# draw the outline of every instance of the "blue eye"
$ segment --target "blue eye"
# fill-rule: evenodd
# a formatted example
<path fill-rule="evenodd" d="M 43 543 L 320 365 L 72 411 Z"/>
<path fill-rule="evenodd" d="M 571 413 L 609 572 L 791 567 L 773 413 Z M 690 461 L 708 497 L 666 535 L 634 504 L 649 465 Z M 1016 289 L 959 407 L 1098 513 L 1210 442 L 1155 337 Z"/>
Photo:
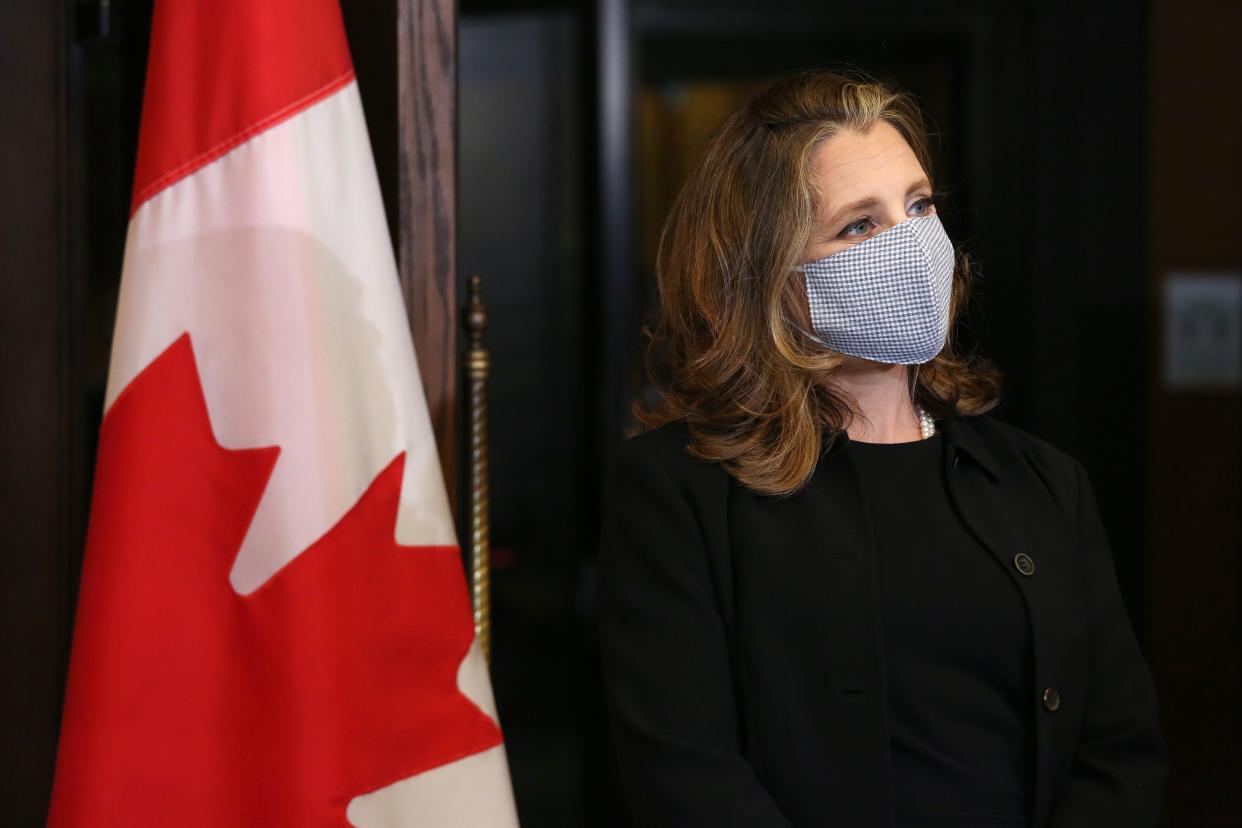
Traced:
<path fill-rule="evenodd" d="M 868 230 L 867 226 L 873 223 L 869 216 L 864 216 L 844 228 L 838 237 L 855 237 L 866 234 Z M 924 197 L 915 202 L 911 209 L 916 216 L 928 215 L 935 204 L 934 197 Z"/>
<path fill-rule="evenodd" d="M 861 232 L 866 232 L 866 227 L 864 226 L 872 222 L 869 217 L 863 217 L 863 218 L 847 226 L 843 230 L 842 235 L 855 235 L 850 232 L 856 228 L 862 227 Z"/>

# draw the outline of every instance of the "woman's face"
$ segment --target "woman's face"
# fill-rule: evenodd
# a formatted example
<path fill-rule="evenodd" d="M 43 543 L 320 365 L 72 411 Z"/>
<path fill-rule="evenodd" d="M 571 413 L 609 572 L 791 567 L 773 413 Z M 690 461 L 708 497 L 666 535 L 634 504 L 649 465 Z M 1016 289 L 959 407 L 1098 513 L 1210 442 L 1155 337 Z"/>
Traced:
<path fill-rule="evenodd" d="M 811 178 L 819 198 L 819 211 L 815 228 L 804 253 L 803 261 L 813 261 L 841 251 L 909 218 L 935 213 L 930 183 L 917 158 L 897 129 L 884 121 L 877 121 L 867 133 L 843 131 L 827 139 L 816 148 L 811 159 Z"/>

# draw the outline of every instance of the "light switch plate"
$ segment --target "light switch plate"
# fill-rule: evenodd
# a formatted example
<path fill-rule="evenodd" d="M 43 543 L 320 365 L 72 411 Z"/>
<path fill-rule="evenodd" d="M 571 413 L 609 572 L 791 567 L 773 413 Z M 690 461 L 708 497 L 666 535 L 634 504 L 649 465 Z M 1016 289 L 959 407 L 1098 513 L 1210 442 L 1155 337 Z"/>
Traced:
<path fill-rule="evenodd" d="M 1167 273 L 1163 283 L 1164 314 L 1163 383 L 1166 390 L 1181 391 L 1242 390 L 1242 271 L 1175 271 Z"/>

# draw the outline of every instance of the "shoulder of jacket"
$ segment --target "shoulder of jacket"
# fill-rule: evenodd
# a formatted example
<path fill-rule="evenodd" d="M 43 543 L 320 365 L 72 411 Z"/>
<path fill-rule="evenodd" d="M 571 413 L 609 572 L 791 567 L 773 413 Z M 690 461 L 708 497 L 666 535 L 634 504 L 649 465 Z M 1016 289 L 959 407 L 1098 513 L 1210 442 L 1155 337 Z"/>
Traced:
<path fill-rule="evenodd" d="M 718 464 L 693 457 L 689 452 L 690 435 L 686 422 L 678 420 L 665 423 L 630 436 L 614 448 L 613 461 L 628 455 L 637 454 L 643 455 L 656 464 L 672 479 L 683 484 L 691 484 L 725 476 L 723 468 Z"/>

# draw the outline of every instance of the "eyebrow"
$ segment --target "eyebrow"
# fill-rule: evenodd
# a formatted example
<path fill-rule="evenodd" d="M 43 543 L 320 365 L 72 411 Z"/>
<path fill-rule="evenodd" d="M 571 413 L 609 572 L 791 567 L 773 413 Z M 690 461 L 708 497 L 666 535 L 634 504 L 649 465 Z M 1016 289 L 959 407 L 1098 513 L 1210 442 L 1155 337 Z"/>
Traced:
<path fill-rule="evenodd" d="M 872 196 L 849 203 L 840 209 L 826 222 L 826 226 L 830 229 L 834 227 L 848 214 L 880 205 L 880 200 L 874 196 Z M 913 184 L 907 189 L 906 198 L 917 190 L 924 187 L 930 188 L 930 180 L 925 176 Z"/>

